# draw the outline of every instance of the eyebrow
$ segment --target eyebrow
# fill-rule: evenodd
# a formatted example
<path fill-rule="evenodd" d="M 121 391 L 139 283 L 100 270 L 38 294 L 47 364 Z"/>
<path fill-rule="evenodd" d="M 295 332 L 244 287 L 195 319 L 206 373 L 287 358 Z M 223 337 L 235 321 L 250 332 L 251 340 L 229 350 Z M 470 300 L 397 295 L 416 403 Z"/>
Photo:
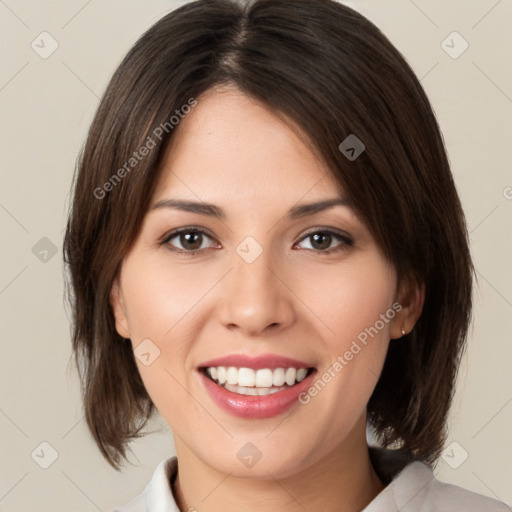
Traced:
<path fill-rule="evenodd" d="M 157 202 L 151 207 L 151 211 L 163 208 L 171 208 L 196 213 L 221 219 L 225 219 L 226 215 L 223 210 L 214 204 L 185 200 L 173 199 L 169 198 Z M 322 211 L 337 206 L 345 206 L 352 207 L 352 202 L 347 198 L 335 197 L 311 203 L 298 205 L 290 209 L 285 218 L 291 220 L 315 214 Z"/>

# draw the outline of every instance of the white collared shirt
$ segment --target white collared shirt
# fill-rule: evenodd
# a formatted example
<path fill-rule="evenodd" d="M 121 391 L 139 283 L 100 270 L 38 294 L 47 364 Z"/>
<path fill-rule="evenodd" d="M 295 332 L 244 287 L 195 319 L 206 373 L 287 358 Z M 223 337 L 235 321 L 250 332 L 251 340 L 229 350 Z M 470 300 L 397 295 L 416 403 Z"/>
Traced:
<path fill-rule="evenodd" d="M 415 461 L 400 465 L 399 459 L 389 455 L 392 451 L 369 446 L 372 462 L 377 472 L 384 482 L 391 482 L 360 512 L 433 512 L 437 511 L 450 512 L 508 512 L 512 511 L 506 504 L 455 485 L 442 482 L 436 479 L 431 468 L 423 462 Z M 170 483 L 177 470 L 177 456 L 172 456 L 160 462 L 151 479 L 142 492 L 129 502 L 112 510 L 111 512 L 181 512 L 175 501 Z"/>

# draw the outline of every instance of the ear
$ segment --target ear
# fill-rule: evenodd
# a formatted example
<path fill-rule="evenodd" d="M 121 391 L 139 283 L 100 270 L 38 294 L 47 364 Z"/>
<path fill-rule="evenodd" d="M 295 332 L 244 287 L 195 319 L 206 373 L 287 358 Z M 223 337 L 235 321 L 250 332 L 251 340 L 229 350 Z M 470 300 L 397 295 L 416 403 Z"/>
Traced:
<path fill-rule="evenodd" d="M 400 287 L 396 301 L 401 305 L 400 311 L 396 314 L 391 327 L 391 339 L 397 339 L 402 337 L 402 328 L 405 332 L 405 335 L 411 332 L 420 316 L 423 308 L 425 296 L 425 285 L 423 282 L 419 283 L 405 280 Z"/>
<path fill-rule="evenodd" d="M 126 338 L 130 338 L 130 334 L 127 325 L 128 325 L 125 305 L 123 296 L 118 277 L 116 277 L 111 289 L 109 298 L 115 320 L 116 330 L 121 337 Z"/>

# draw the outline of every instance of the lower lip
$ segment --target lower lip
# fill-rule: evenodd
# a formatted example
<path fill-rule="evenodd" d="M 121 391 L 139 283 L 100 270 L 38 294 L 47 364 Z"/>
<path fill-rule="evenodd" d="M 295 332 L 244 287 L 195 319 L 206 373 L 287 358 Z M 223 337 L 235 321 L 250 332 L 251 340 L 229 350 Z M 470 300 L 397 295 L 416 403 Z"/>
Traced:
<path fill-rule="evenodd" d="M 293 406 L 298 400 L 298 396 L 309 388 L 312 378 L 316 371 L 316 369 L 301 382 L 291 387 L 281 391 L 267 395 L 259 396 L 242 395 L 237 393 L 232 392 L 217 384 L 210 379 L 201 371 L 198 371 L 205 387 L 216 404 L 224 410 L 239 417 L 250 418 L 267 418 L 276 416 L 285 412 Z"/>

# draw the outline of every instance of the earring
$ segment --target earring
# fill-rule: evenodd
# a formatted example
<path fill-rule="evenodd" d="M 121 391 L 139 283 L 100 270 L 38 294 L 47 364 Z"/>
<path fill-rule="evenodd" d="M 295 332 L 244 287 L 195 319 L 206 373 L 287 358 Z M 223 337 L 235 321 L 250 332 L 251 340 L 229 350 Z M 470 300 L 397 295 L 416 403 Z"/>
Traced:
<path fill-rule="evenodd" d="M 403 337 L 406 333 L 403 327 L 402 326 L 401 333 Z"/>

